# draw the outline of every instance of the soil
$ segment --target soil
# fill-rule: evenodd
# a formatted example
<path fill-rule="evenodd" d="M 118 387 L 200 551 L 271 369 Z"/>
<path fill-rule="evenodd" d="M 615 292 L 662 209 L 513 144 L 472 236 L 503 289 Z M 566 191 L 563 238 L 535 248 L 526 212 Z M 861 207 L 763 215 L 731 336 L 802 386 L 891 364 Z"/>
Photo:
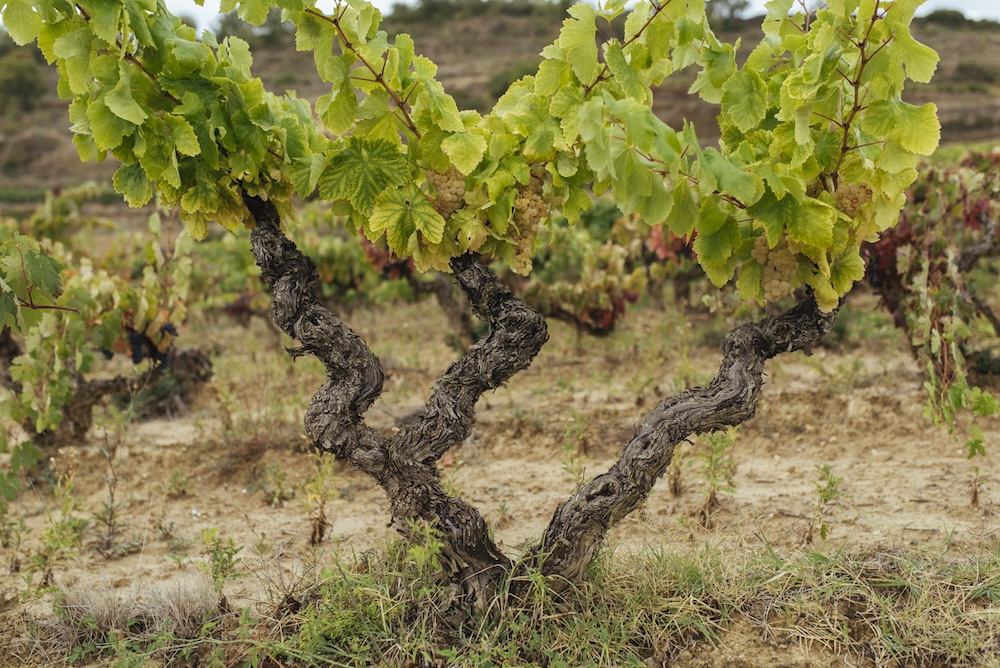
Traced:
<path fill-rule="evenodd" d="M 225 593 L 232 606 L 258 605 L 268 598 L 268 583 L 291 580 L 335 555 L 382 549 L 393 537 L 386 498 L 369 478 L 339 464 L 325 488 L 333 497 L 326 506 L 329 527 L 319 548 L 311 546 L 310 500 L 304 486 L 315 465 L 300 427 L 305 404 L 322 381 L 320 368 L 308 360 L 290 362 L 275 331 L 258 318 L 244 328 L 221 317 L 199 316 L 184 327 L 191 340 L 214 353 L 216 379 L 189 400 L 185 415 L 127 424 L 115 411 L 105 411 L 87 441 L 50 453 L 54 475 L 73 474 L 79 512 L 92 523 L 80 553 L 56 566 L 54 583 L 125 591 L 191 577 L 207 559 L 202 531 L 213 530 L 242 547 L 241 578 L 226 583 Z M 861 329 L 841 339 L 861 342 L 774 359 L 758 415 L 738 431 L 732 454 L 737 471 L 705 528 L 698 511 L 706 504 L 707 484 L 688 446 L 645 505 L 613 531 L 611 540 L 618 550 L 641 550 L 651 545 L 680 552 L 708 542 L 746 550 L 766 544 L 777 550 L 859 548 L 976 549 L 996 542 L 1000 470 L 995 456 L 968 461 L 960 442 L 922 416 L 925 394 L 917 367 L 887 324 L 853 316 L 877 308 L 873 296 L 861 295 L 851 300 L 843 318 Z M 588 338 L 559 323 L 550 323 L 551 339 L 534 364 L 506 387 L 482 399 L 475 433 L 440 462 L 448 486 L 478 507 L 495 526 L 499 545 L 510 553 L 540 536 L 556 505 L 573 491 L 581 466 L 588 476 L 606 469 L 630 435 L 633 423 L 660 398 L 712 378 L 719 357 L 717 333 L 730 325 L 714 316 L 635 308 L 612 337 Z M 386 393 L 367 414 L 370 425 L 388 431 L 421 407 L 435 378 L 457 354 L 446 344 L 447 322 L 432 302 L 355 312 L 348 320 L 381 358 L 387 374 Z M 677 666 L 829 666 L 856 662 L 821 647 L 761 640 L 760 630 L 739 621 L 723 634 L 721 647 L 699 646 L 682 655 Z M 59 514 L 51 486 L 39 481 L 12 505 L 11 517 L 24 516 L 29 530 L 18 552 L 6 551 L 4 565 L 21 566 L 0 579 L 0 597 L 10 603 L 25 590 L 24 571 L 46 528 Z M 818 466 L 826 463 L 843 480 L 842 493 L 823 516 L 831 531 L 824 542 L 814 530 L 811 547 L 806 543 L 816 515 Z M 97 549 L 104 530 L 95 516 L 109 501 L 109 451 L 118 483 L 114 500 L 121 523 L 108 551 Z M 985 425 L 990 451 L 1000 432 L 996 419 Z M 27 604 L 30 610 L 45 611 L 49 597 Z"/>

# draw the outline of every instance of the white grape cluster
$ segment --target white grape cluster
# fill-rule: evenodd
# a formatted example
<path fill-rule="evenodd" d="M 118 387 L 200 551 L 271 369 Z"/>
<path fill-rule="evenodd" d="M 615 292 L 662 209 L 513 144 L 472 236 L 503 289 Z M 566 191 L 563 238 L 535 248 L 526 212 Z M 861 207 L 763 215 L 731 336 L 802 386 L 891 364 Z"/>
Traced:
<path fill-rule="evenodd" d="M 514 262 L 512 268 L 516 273 L 527 275 L 532 270 L 531 258 L 534 240 L 539 229 L 540 222 L 548 216 L 548 206 L 542 196 L 543 183 L 540 177 L 533 174 L 527 186 L 520 189 L 514 205 L 513 223 L 516 229 L 515 236 L 516 245 Z"/>
<path fill-rule="evenodd" d="M 837 208 L 852 218 L 856 216 L 862 205 L 872 201 L 873 191 L 867 184 L 861 183 L 844 183 L 839 186 L 834 194 L 836 202 Z"/>
<path fill-rule="evenodd" d="M 797 256 L 801 248 L 800 244 L 782 238 L 774 248 L 769 248 L 766 235 L 761 235 L 756 241 L 752 254 L 753 259 L 763 266 L 762 287 L 764 291 L 764 299 L 768 302 L 774 302 L 788 295 L 793 289 L 793 280 L 799 267 Z"/>
<path fill-rule="evenodd" d="M 465 185 L 465 177 L 453 165 L 444 174 L 433 171 L 427 171 L 427 179 L 437 194 L 436 198 L 432 201 L 435 208 L 442 217 L 447 219 L 464 205 Z"/>

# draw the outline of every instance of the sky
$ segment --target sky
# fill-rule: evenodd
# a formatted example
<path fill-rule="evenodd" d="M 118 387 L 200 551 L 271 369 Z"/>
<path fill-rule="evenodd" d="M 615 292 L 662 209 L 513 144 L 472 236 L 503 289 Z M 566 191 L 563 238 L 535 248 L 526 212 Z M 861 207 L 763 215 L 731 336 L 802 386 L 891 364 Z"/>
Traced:
<path fill-rule="evenodd" d="M 937 9 L 958 9 L 969 19 L 991 19 L 1000 21 L 1000 0 L 928 0 L 918 13 L 924 14 Z M 204 7 L 197 6 L 193 0 L 165 0 L 167 5 L 174 14 L 190 16 L 198 20 L 200 28 L 212 27 L 218 15 L 218 0 L 205 0 Z M 747 15 L 763 14 L 765 0 L 751 0 Z M 372 0 L 385 14 L 400 0 Z M 325 3 L 332 6 L 332 0 Z"/>

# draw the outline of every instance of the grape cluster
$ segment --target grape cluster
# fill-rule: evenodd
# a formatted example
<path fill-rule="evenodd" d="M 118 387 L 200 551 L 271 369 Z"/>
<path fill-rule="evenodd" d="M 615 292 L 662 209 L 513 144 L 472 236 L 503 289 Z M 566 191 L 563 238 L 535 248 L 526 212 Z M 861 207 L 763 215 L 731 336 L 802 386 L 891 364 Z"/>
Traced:
<path fill-rule="evenodd" d="M 427 172 L 427 179 L 436 192 L 436 198 L 432 200 L 435 208 L 446 220 L 464 205 L 465 185 L 465 177 L 452 165 L 444 174 L 432 170 Z"/>
<path fill-rule="evenodd" d="M 782 238 L 774 248 L 769 248 L 766 235 L 761 235 L 757 240 L 751 255 L 764 268 L 762 282 L 765 302 L 774 302 L 789 294 L 793 288 L 793 280 L 798 269 L 798 263 L 797 256 L 801 248 L 800 244 Z"/>
<path fill-rule="evenodd" d="M 852 218 L 856 216 L 862 205 L 872 201 L 873 191 L 867 184 L 861 183 L 844 183 L 839 186 L 834 194 L 836 202 L 837 208 Z"/>
<path fill-rule="evenodd" d="M 532 267 L 531 260 L 534 240 L 539 229 L 540 222 L 547 217 L 549 212 L 548 205 L 542 197 L 543 182 L 539 175 L 533 173 L 532 177 L 527 185 L 519 190 L 514 206 L 513 223 L 516 229 L 515 236 L 516 245 L 514 262 L 512 268 L 515 272 L 524 275 L 530 273 Z"/>

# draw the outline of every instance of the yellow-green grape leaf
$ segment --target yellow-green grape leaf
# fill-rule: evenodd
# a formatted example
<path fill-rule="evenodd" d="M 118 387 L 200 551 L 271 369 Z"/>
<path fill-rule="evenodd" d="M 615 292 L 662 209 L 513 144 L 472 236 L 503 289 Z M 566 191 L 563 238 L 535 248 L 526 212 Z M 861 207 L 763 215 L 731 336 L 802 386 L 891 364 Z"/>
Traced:
<path fill-rule="evenodd" d="M 347 201 L 360 213 L 366 216 L 371 214 L 377 198 L 386 190 L 404 183 L 410 177 L 408 161 L 394 144 L 382 139 L 369 140 L 350 137 L 346 148 L 331 158 L 318 183 L 321 197 L 325 199 Z"/>
<path fill-rule="evenodd" d="M 711 175 L 714 179 L 720 192 L 735 198 L 745 205 L 749 205 L 756 201 L 758 193 L 762 191 L 762 180 L 742 169 L 714 148 L 710 147 L 703 152 L 701 162 L 703 173 Z"/>
<path fill-rule="evenodd" d="M 767 109 L 766 86 L 758 73 L 752 70 L 744 68 L 736 72 L 723 86 L 722 99 L 722 113 L 723 119 L 733 124 L 742 132 L 746 132 L 757 125 L 766 117 Z"/>
<path fill-rule="evenodd" d="M 37 37 L 42 26 L 42 19 L 34 9 L 31 0 L 6 0 L 6 6 L 3 10 L 2 15 L 3 24 L 11 38 L 19 45 L 25 45 Z"/>
<path fill-rule="evenodd" d="M 123 165 L 113 174 L 113 183 L 115 190 L 123 195 L 130 207 L 140 207 L 146 205 L 152 196 L 152 190 L 150 180 L 144 169 L 138 164 Z"/>
<path fill-rule="evenodd" d="M 566 59 L 570 64 L 574 73 L 583 84 L 591 84 L 596 80 L 599 71 L 598 56 L 598 51 L 595 39 L 596 25 L 596 12 L 590 5 L 583 3 L 578 3 L 569 8 L 568 12 L 569 16 L 564 22 L 556 44 L 564 50 Z"/>
<path fill-rule="evenodd" d="M 453 134 L 442 142 L 441 148 L 458 170 L 464 175 L 469 175 L 480 163 L 486 151 L 487 141 L 480 135 L 467 132 Z"/>
<path fill-rule="evenodd" d="M 918 107 L 899 100 L 873 101 L 864 112 L 863 127 L 866 134 L 877 137 L 883 137 L 898 144 L 904 149 L 920 155 L 930 155 L 936 148 L 940 140 L 940 124 L 937 117 L 936 105 L 929 103 Z"/>
<path fill-rule="evenodd" d="M 761 283 L 763 279 L 763 266 L 754 261 L 745 261 L 740 266 L 736 286 L 741 298 L 748 301 L 759 300 L 761 296 Z"/>
<path fill-rule="evenodd" d="M 437 71 L 437 66 L 431 61 L 424 57 L 415 57 L 413 61 L 414 73 L 421 84 L 413 104 L 413 116 L 424 119 L 428 127 L 435 126 L 443 130 L 453 132 L 462 132 L 466 130 L 455 101 L 452 97 L 445 92 L 443 86 L 434 77 Z"/>
<path fill-rule="evenodd" d="M 453 233 L 459 247 L 464 251 L 477 251 L 490 235 L 477 214 L 466 209 L 461 209 L 450 216 L 448 223 L 449 234 Z"/>
<path fill-rule="evenodd" d="M 904 65 L 907 76 L 912 80 L 919 83 L 929 83 L 934 74 L 940 59 L 937 53 L 931 48 L 915 40 L 907 31 L 901 30 L 896 34 L 892 45 L 892 52 Z"/>
<path fill-rule="evenodd" d="M 401 188 L 388 190 L 379 197 L 368 221 L 373 242 L 384 230 L 390 248 L 399 255 L 407 255 L 411 236 L 419 231 L 432 244 L 441 243 L 446 222 L 415 184 L 409 183 Z"/>
<path fill-rule="evenodd" d="M 72 94 L 78 96 L 89 93 L 91 76 L 89 67 L 93 35 L 87 28 L 81 28 L 62 35 L 55 39 L 52 49 L 54 55 L 65 63 L 65 73 L 66 81 Z"/>
<path fill-rule="evenodd" d="M 833 230 L 838 215 L 836 209 L 816 199 L 807 198 L 799 207 L 796 215 L 792 216 L 787 222 L 788 237 L 793 241 L 808 246 L 821 249 L 829 248 L 833 243 Z"/>
<path fill-rule="evenodd" d="M 849 253 L 838 259 L 830 266 L 830 276 L 833 287 L 841 297 L 849 291 L 854 283 L 862 279 L 865 274 L 865 264 L 857 249 L 852 249 Z"/>
<path fill-rule="evenodd" d="M 358 106 L 356 94 L 353 86 L 349 80 L 345 78 L 343 82 L 333 88 L 330 93 L 320 96 L 316 101 L 316 111 L 322 120 L 325 127 L 335 134 L 339 135 L 348 132 L 354 123 Z"/>
<path fill-rule="evenodd" d="M 200 154 L 201 150 L 201 146 L 195 133 L 191 125 L 184 118 L 170 114 L 165 114 L 164 119 L 170 131 L 177 151 L 183 155 L 190 156 L 195 156 Z"/>
<path fill-rule="evenodd" d="M 646 101 L 648 90 L 627 60 L 620 43 L 615 41 L 607 44 L 605 48 L 605 59 L 616 83 L 620 86 L 625 95 L 640 101 Z"/>
<path fill-rule="evenodd" d="M 121 61 L 119 68 L 120 76 L 118 83 L 107 93 L 104 99 L 107 106 L 116 116 L 136 125 L 141 125 L 148 115 L 133 98 L 131 92 L 131 81 L 127 61 Z"/>

